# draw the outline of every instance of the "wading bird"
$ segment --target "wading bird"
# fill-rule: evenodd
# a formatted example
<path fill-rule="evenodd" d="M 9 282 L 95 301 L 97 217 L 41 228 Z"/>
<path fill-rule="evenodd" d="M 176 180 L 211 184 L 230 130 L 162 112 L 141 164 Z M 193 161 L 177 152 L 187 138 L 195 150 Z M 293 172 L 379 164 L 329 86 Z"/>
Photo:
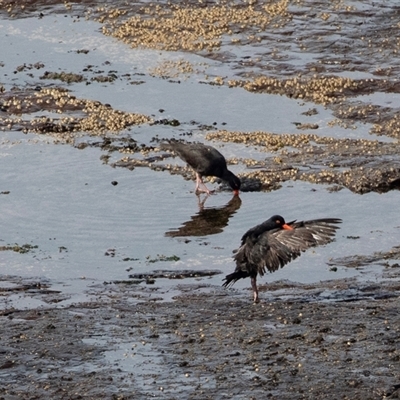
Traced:
<path fill-rule="evenodd" d="M 240 248 L 235 251 L 234 259 L 236 262 L 236 268 L 234 272 L 226 276 L 224 280 L 223 286 L 228 287 L 232 286 L 236 281 L 242 278 L 250 277 L 253 291 L 254 302 L 259 302 L 258 290 L 256 280 L 258 275 L 263 276 L 266 271 L 274 272 L 299 256 L 306 250 L 311 247 L 327 244 L 333 240 L 339 223 L 343 220 L 334 218 L 318 219 L 306 221 L 285 223 L 285 220 L 280 215 L 275 215 L 261 224 L 254 227 L 249 230 L 242 236 Z"/>
<path fill-rule="evenodd" d="M 210 194 L 213 192 L 206 187 L 202 179 L 203 176 L 214 176 L 220 178 L 228 183 L 236 195 L 239 194 L 239 190 L 241 185 L 240 179 L 227 169 L 226 161 L 223 155 L 213 147 L 199 143 L 185 143 L 174 140 L 172 140 L 167 143 L 161 143 L 159 147 L 163 150 L 168 150 L 173 152 L 189 165 L 196 172 L 196 184 L 195 191 L 203 192 Z"/>

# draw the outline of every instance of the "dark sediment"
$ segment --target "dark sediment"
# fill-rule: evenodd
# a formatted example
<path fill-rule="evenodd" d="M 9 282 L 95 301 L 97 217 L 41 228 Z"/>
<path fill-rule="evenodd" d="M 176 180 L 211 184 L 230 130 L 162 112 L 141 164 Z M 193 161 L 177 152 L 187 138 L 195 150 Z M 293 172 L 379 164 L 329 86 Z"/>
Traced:
<path fill-rule="evenodd" d="M 146 399 L 152 397 L 171 399 L 277 398 L 282 399 L 336 398 L 359 399 L 399 398 L 399 348 L 400 332 L 398 284 L 384 283 L 377 285 L 372 283 L 358 284 L 353 280 L 341 280 L 312 285 L 276 282 L 268 286 L 262 285 L 263 301 L 255 306 L 249 300 L 248 290 L 227 291 L 196 284 L 187 286 L 170 302 L 147 301 L 147 292 L 158 290 L 152 286 L 111 285 L 91 289 L 92 301 L 57 308 L 54 303 L 61 299 L 59 294 L 46 290 L 43 294 L 38 285 L 19 282 L 18 293 L 25 287 L 23 294 L 48 302 L 48 308 L 23 310 L 5 308 L 2 312 L 1 346 L 2 360 L 0 367 L 1 384 L 0 395 L 6 399 L 56 398 L 60 399 L 91 398 Z M 113 357 L 113 350 L 123 349 Z"/>

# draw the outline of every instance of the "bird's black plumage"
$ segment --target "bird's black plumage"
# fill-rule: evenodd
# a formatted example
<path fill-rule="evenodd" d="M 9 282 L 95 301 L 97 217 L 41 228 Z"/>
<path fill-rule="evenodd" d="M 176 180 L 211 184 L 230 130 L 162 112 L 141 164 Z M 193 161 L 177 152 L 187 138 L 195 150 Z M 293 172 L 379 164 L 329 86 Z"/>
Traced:
<path fill-rule="evenodd" d="M 240 248 L 235 252 L 234 259 L 236 262 L 236 268 L 234 272 L 226 276 L 223 286 L 227 287 L 232 285 L 238 280 L 242 278 L 250 277 L 254 295 L 254 301 L 258 303 L 258 291 L 256 281 L 257 275 L 263 276 L 266 271 L 274 272 L 299 256 L 304 251 L 311 247 L 327 244 L 332 241 L 338 228 L 337 224 L 341 223 L 341 219 L 334 218 L 318 219 L 306 221 L 285 223 L 284 219 L 280 215 L 275 215 L 261 224 L 254 227 L 249 230 L 242 236 Z"/>
<path fill-rule="evenodd" d="M 240 179 L 227 169 L 226 161 L 223 155 L 217 150 L 214 147 L 200 143 L 186 143 L 172 140 L 167 143 L 160 143 L 160 149 L 172 151 L 177 155 L 191 167 L 196 172 L 196 190 L 203 191 L 209 194 L 212 192 L 205 186 L 202 180 L 202 176 L 214 176 L 220 178 L 225 181 L 227 181 L 236 194 L 238 193 L 241 184 Z"/>

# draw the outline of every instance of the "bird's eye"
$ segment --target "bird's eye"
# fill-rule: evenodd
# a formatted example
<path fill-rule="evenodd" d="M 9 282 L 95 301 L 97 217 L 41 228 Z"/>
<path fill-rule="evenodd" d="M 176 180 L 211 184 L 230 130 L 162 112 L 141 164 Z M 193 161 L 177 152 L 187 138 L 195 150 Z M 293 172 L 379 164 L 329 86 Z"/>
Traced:
<path fill-rule="evenodd" d="M 276 224 L 281 224 L 281 221 L 280 220 L 276 220 Z"/>

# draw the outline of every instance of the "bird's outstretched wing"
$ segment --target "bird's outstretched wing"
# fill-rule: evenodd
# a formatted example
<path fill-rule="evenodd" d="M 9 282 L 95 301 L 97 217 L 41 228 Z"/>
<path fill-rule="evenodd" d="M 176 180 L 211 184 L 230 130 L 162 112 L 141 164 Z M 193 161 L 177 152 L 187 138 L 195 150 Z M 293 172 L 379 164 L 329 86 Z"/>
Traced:
<path fill-rule="evenodd" d="M 253 273 L 257 271 L 261 276 L 267 271 L 274 272 L 296 258 L 308 248 L 329 243 L 334 239 L 335 233 L 338 228 L 337 224 L 341 223 L 340 219 L 331 218 L 288 223 L 292 230 L 278 229 L 264 232 L 256 236 L 246 233 L 242 240 L 242 245 L 237 251 L 234 257 L 237 264 L 237 269 L 246 270 Z"/>

